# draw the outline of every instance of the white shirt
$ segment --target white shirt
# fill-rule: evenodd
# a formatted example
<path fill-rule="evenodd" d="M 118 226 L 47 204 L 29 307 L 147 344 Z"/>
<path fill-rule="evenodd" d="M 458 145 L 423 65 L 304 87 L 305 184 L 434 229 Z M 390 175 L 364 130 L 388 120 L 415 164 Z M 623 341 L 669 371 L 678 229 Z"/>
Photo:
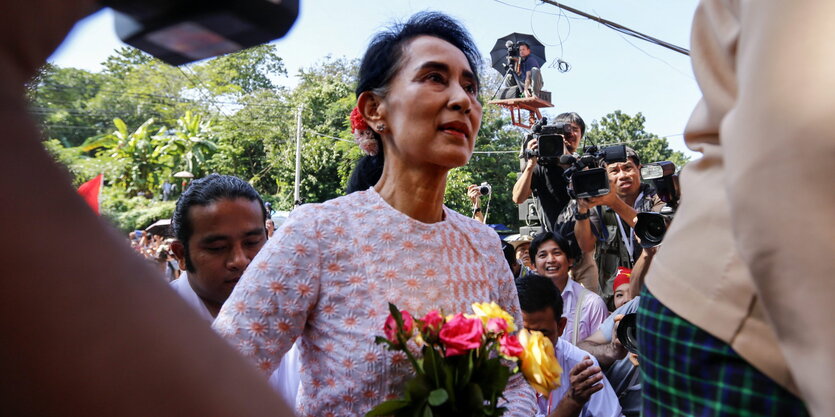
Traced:
<path fill-rule="evenodd" d="M 569 276 L 567 284 L 561 295 L 563 300 L 563 317 L 567 317 L 567 323 L 563 334 L 560 338 L 572 344 L 574 333 L 576 310 L 581 293 L 586 293 L 585 298 L 583 299 L 579 316 L 578 334 L 577 341 L 579 342 L 584 340 L 596 331 L 599 325 L 608 317 L 609 313 L 605 303 L 600 296 L 585 289 L 578 283 Z"/>
<path fill-rule="evenodd" d="M 300 382 L 299 371 L 300 364 L 297 344 L 294 344 L 290 350 L 286 353 L 278 369 L 270 376 L 269 383 L 282 397 L 289 405 L 294 406 Z M 211 324 L 214 319 L 208 309 L 190 285 L 186 274 L 184 271 L 180 278 L 169 283 L 176 293 L 204 319 Z"/>
<path fill-rule="evenodd" d="M 538 396 L 537 400 L 539 408 L 538 416 L 546 416 L 553 412 L 570 387 L 570 371 L 587 356 L 591 358 L 595 366 L 599 366 L 597 360 L 590 354 L 558 337 L 555 349 L 556 358 L 563 370 L 561 377 L 561 386 L 552 391 L 549 398 Z M 602 381 L 604 388 L 593 394 L 580 412 L 580 417 L 619 417 L 623 416 L 619 402 L 608 380 L 604 377 Z"/>

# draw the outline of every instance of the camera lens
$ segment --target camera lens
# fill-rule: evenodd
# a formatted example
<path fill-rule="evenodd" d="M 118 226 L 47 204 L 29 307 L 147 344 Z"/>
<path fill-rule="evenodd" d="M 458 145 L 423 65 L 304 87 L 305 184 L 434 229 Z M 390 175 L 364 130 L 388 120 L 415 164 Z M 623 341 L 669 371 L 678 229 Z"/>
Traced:
<path fill-rule="evenodd" d="M 635 313 L 631 313 L 625 315 L 619 322 L 617 330 L 617 338 L 621 343 L 630 353 L 639 354 L 638 348 L 637 329 L 637 317 Z"/>
<path fill-rule="evenodd" d="M 481 195 L 486 195 L 490 194 L 491 190 L 489 186 L 480 186 L 479 190 Z"/>
<path fill-rule="evenodd" d="M 641 240 L 641 246 L 645 248 L 653 247 L 659 245 L 662 241 L 667 229 L 667 220 L 660 214 L 652 212 L 638 213 L 638 220 L 634 228 L 636 236 Z"/>

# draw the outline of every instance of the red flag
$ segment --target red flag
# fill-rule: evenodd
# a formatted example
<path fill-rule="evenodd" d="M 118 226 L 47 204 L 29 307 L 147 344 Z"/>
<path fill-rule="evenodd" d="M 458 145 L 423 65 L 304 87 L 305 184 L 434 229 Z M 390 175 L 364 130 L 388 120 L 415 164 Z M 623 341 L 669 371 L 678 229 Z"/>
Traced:
<path fill-rule="evenodd" d="M 84 183 L 78 188 L 78 192 L 98 216 L 100 214 L 99 207 L 99 197 L 103 181 L 103 174 L 99 174 L 94 178 Z"/>

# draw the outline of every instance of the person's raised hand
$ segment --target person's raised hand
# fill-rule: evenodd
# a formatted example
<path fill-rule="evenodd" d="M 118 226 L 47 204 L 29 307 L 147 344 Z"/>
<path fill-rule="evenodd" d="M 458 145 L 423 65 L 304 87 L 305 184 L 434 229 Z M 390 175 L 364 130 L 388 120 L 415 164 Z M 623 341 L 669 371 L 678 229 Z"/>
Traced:
<path fill-rule="evenodd" d="M 589 356 L 585 356 L 583 360 L 571 369 L 569 378 L 570 386 L 566 393 L 566 397 L 580 404 L 584 404 L 588 402 L 592 394 L 601 390 L 603 387 L 602 381 L 604 377 L 600 367 L 596 366 Z"/>
<path fill-rule="evenodd" d="M 480 186 L 475 184 L 471 184 L 467 189 L 467 194 L 474 206 L 477 206 L 478 203 L 481 195 L 480 188 Z"/>
<path fill-rule="evenodd" d="M 538 139 L 534 138 L 529 141 L 528 141 L 526 149 L 530 151 L 533 151 L 538 149 Z M 538 157 L 532 157 L 534 156 L 527 158 L 527 165 L 532 168 L 536 166 L 538 162 Z"/>

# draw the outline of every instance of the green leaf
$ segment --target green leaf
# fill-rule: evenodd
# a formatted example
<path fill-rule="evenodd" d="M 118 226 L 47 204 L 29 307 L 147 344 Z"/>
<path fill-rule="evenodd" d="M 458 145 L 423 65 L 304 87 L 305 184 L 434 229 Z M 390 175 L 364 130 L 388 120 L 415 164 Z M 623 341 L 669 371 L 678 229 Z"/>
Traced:
<path fill-rule="evenodd" d="M 409 405 L 409 401 L 402 399 L 391 400 L 385 401 L 375 407 L 367 413 L 366 412 L 365 417 L 388 416 L 392 415 L 393 413 L 406 407 Z"/>
<path fill-rule="evenodd" d="M 428 401 L 430 405 L 435 406 L 439 406 L 443 404 L 448 400 L 449 396 L 444 388 L 439 388 L 434 390 L 429 393 Z"/>

